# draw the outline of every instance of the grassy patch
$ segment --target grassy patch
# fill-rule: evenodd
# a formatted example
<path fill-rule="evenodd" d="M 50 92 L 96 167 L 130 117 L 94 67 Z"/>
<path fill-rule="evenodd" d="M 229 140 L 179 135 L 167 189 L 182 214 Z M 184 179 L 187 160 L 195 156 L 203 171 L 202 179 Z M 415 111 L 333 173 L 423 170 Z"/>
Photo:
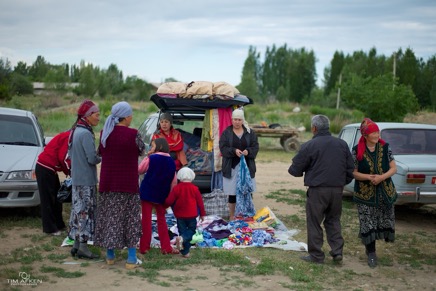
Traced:
<path fill-rule="evenodd" d="M 306 191 L 297 189 L 279 189 L 279 190 L 271 192 L 264 196 L 268 199 L 270 199 L 289 205 L 298 205 L 303 207 L 305 204 L 305 199 Z"/>
<path fill-rule="evenodd" d="M 40 271 L 40 272 L 45 273 L 53 273 L 56 277 L 65 278 L 78 278 L 83 276 L 86 274 L 83 272 L 78 271 L 70 272 L 64 270 L 64 269 L 56 267 L 46 266 L 41 266 Z"/>

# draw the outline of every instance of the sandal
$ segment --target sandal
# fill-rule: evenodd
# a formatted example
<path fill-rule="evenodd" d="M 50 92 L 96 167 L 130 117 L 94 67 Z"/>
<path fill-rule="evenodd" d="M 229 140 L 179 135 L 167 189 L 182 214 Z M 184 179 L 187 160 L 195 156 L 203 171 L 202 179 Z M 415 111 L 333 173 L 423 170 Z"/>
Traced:
<path fill-rule="evenodd" d="M 179 236 L 176 239 L 176 247 L 179 251 L 182 250 L 183 250 L 183 237 Z"/>
<path fill-rule="evenodd" d="M 128 263 L 128 261 L 125 265 L 125 268 L 130 270 L 133 269 L 137 268 L 142 265 L 142 261 L 141 260 L 137 258 L 135 263 Z"/>

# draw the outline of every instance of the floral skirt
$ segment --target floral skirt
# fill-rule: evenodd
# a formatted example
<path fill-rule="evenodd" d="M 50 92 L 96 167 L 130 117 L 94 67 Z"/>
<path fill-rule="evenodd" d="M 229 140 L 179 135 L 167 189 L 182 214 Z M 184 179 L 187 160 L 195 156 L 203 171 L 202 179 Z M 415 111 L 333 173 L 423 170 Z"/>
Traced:
<path fill-rule="evenodd" d="M 139 195 L 140 194 L 108 192 L 103 192 L 99 196 L 97 211 L 97 218 L 94 244 L 109 249 L 119 249 L 136 247 L 142 234 L 141 217 L 141 207 Z"/>
<path fill-rule="evenodd" d="M 376 240 L 384 240 L 387 242 L 394 242 L 395 238 L 395 212 L 394 205 L 386 203 L 383 199 L 379 199 L 379 205 L 375 206 L 370 206 L 362 204 L 357 204 L 358 214 L 359 214 L 360 228 L 359 237 L 364 245 L 370 244 Z"/>
<path fill-rule="evenodd" d="M 80 242 L 93 241 L 94 238 L 95 224 L 96 196 L 97 186 L 72 186 L 72 197 L 71 212 L 69 224 L 70 229 L 69 236 L 71 239 L 75 239 L 78 237 Z"/>

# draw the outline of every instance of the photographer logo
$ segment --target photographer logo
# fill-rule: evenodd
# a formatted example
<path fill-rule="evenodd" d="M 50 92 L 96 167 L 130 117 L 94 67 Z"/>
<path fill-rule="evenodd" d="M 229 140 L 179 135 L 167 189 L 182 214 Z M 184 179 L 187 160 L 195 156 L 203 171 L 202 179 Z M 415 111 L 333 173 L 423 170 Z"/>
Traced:
<path fill-rule="evenodd" d="M 19 279 L 7 279 L 8 284 L 9 284 L 12 286 L 37 286 L 37 285 L 42 283 L 43 281 L 39 279 L 32 279 L 30 274 L 29 274 L 25 272 L 19 272 L 18 275 Z"/>

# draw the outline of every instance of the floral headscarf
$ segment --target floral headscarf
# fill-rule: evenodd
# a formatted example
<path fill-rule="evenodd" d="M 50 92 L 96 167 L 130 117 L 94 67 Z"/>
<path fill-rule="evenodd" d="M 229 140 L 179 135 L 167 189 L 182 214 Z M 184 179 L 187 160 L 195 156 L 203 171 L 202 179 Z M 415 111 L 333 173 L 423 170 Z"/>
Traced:
<path fill-rule="evenodd" d="M 365 137 L 364 136 L 371 134 L 371 133 L 380 131 L 378 125 L 370 119 L 365 117 L 360 126 L 360 131 L 362 135 L 359 140 L 357 148 L 357 158 L 360 162 L 363 158 L 363 157 L 366 147 Z M 385 140 L 379 139 L 378 143 L 379 142 L 383 145 L 385 144 Z"/>

